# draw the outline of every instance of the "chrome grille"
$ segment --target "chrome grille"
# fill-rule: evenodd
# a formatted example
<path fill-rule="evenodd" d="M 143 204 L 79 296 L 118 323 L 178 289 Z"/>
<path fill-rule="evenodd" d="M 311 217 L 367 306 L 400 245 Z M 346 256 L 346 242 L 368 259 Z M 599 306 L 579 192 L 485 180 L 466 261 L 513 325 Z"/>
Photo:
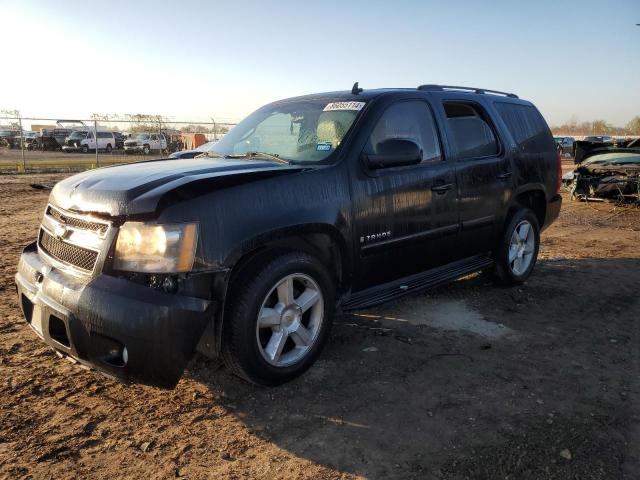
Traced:
<path fill-rule="evenodd" d="M 100 253 L 107 249 L 112 239 L 109 235 L 111 226 L 110 222 L 89 214 L 80 214 L 64 210 L 52 205 L 48 205 L 44 214 L 38 240 L 39 252 L 53 263 L 59 263 L 58 268 L 68 268 L 79 273 L 91 274 L 95 271 L 100 257 Z"/>
<path fill-rule="evenodd" d="M 87 230 L 99 233 L 101 235 L 106 234 L 109 226 L 108 224 L 94 221 L 91 221 L 67 215 L 48 205 L 46 212 L 46 214 L 52 217 L 60 223 L 64 224 L 77 229 Z"/>
<path fill-rule="evenodd" d="M 94 269 L 98 256 L 98 252 L 65 242 L 51 235 L 42 227 L 40 233 L 39 244 L 46 254 L 57 260 L 88 272 L 90 272 Z"/>

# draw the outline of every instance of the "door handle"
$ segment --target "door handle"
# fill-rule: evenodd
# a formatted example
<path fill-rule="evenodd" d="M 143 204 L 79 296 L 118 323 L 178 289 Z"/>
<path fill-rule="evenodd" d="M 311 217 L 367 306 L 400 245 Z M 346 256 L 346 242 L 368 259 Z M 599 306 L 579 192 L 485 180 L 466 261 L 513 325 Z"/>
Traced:
<path fill-rule="evenodd" d="M 497 175 L 497 178 L 501 180 L 505 180 L 511 177 L 512 173 L 510 172 L 507 172 Z"/>
<path fill-rule="evenodd" d="M 453 184 L 443 184 L 441 185 L 435 185 L 431 187 L 431 190 L 439 194 L 443 194 L 452 189 L 453 188 Z"/>

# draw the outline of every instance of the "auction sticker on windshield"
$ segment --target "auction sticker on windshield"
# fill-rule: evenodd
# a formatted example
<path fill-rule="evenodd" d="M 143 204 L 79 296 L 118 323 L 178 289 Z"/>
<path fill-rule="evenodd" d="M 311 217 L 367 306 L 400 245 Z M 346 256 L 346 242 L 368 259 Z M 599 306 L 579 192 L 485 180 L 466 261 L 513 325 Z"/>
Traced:
<path fill-rule="evenodd" d="M 359 111 L 365 106 L 365 102 L 333 102 L 326 105 L 323 111 L 347 110 L 352 110 Z"/>

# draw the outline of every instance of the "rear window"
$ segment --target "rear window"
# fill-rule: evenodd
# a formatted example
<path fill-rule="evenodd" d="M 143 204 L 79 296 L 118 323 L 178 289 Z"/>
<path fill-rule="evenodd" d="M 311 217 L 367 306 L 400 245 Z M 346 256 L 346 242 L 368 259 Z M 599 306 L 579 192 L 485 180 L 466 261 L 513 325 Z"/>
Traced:
<path fill-rule="evenodd" d="M 555 143 L 546 122 L 536 108 L 532 106 L 501 102 L 496 102 L 495 106 L 497 110 L 522 152 L 527 153 L 543 153 L 555 150 Z"/>
<path fill-rule="evenodd" d="M 474 103 L 458 102 L 444 102 L 443 105 L 446 113 L 449 130 L 451 131 L 458 158 L 461 159 L 482 158 L 492 156 L 499 153 L 500 147 L 497 139 L 487 114 L 480 106 Z"/>

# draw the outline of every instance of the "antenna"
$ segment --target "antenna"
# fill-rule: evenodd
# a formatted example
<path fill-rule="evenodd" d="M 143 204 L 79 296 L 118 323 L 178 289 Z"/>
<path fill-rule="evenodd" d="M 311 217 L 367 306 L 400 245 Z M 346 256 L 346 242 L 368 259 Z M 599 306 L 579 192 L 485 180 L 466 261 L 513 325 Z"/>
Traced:
<path fill-rule="evenodd" d="M 355 82 L 352 88 L 351 92 L 353 95 L 357 95 L 363 91 L 363 89 L 361 88 L 359 88 L 359 82 Z"/>

